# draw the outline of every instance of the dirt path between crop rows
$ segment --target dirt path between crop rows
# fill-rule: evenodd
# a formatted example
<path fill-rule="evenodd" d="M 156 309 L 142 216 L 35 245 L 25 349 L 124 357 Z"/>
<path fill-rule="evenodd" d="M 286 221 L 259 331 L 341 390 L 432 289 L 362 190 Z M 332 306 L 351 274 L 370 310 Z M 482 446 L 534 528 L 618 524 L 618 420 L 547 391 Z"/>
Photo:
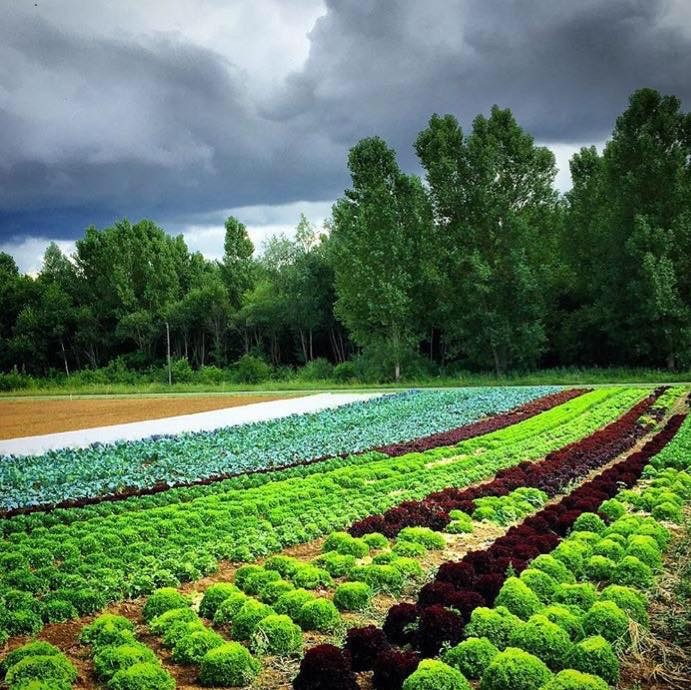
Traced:
<path fill-rule="evenodd" d="M 287 398 L 296 396 L 287 394 L 245 395 L 229 394 L 209 396 L 168 396 L 133 398 L 50 399 L 0 400 L 0 440 L 106 426 L 216 410 Z"/>
<path fill-rule="evenodd" d="M 57 645 L 77 668 L 79 676 L 74 688 L 78 690 L 92 690 L 103 687 L 95 678 L 89 648 L 80 644 L 78 638 L 83 627 L 97 616 L 88 616 L 76 621 L 47 625 L 37 637 Z M 161 646 L 160 639 L 150 633 L 142 618 L 142 611 L 145 598 L 115 603 L 106 609 L 107 612 L 125 616 L 136 623 L 136 636 L 143 642 L 152 648 L 176 681 L 178 690 L 202 690 L 202 686 L 197 682 L 198 666 L 182 666 L 172 661 L 170 651 Z M 442 563 L 451 560 L 460 560 L 468 551 L 487 548 L 497 539 L 504 535 L 511 525 L 505 527 L 490 523 L 476 523 L 473 534 L 443 534 L 447 542 L 445 549 L 429 552 L 419 560 L 424 570 L 431 576 Z M 373 624 L 381 626 L 390 607 L 397 602 L 415 603 L 418 592 L 424 581 L 407 587 L 400 596 L 394 597 L 387 594 L 379 594 L 374 597 L 370 610 L 362 613 L 348 613 L 342 615 L 344 623 L 340 630 L 332 634 L 305 632 L 305 648 L 326 642 L 341 645 L 344 631 L 351 627 Z M 292 679 L 298 671 L 299 660 L 274 657 L 263 657 L 261 674 L 251 686 L 252 690 L 290 690 Z M 657 428 L 642 436 L 635 445 L 606 464 L 594 470 L 552 498 L 538 510 L 558 502 L 576 488 L 640 450 L 655 435 Z M 185 594 L 197 594 L 195 601 L 199 601 L 204 590 L 214 583 L 232 581 L 240 564 L 222 561 L 217 572 L 205 578 L 181 585 L 178 589 Z M 308 543 L 287 548 L 279 553 L 308 561 L 320 554 L 324 539 L 320 538 Z M 371 673 L 362 673 L 358 679 L 361 690 L 371 690 Z M 14 638 L 10 646 L 14 648 L 26 642 L 29 638 Z M 331 597 L 333 589 L 314 592 L 319 595 Z M 672 412 L 668 410 L 662 425 Z M 227 631 L 219 631 L 228 637 Z"/>

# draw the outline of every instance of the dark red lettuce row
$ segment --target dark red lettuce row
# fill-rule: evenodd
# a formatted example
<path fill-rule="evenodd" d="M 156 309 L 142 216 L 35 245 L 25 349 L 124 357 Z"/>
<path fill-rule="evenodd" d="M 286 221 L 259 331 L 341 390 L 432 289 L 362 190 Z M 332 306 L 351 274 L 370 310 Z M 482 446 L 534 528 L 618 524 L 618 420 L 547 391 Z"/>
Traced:
<path fill-rule="evenodd" d="M 576 489 L 557 503 L 549 506 L 509 530 L 486 549 L 469 552 L 461 561 L 444 563 L 440 566 L 434 580 L 423 587 L 419 593 L 417 604 L 397 604 L 390 609 L 382 629 L 391 645 L 410 645 L 423 656 L 435 656 L 445 643 L 454 644 L 460 640 L 472 612 L 478 606 L 492 606 L 497 595 L 506 578 L 509 567 L 518 575 L 536 556 L 552 551 L 569 531 L 578 517 L 584 512 L 597 512 L 602 502 L 614 496 L 624 486 L 630 488 L 636 484 L 650 458 L 659 453 L 674 436 L 685 419 L 685 415 L 677 415 L 641 449 Z"/>
<path fill-rule="evenodd" d="M 455 445 L 468 439 L 496 431 L 520 422 L 565 403 L 591 390 L 586 388 L 564 390 L 544 396 L 501 414 L 497 414 L 457 428 L 423 437 L 380 447 L 375 449 L 393 457 L 413 452 L 422 452 L 439 447 Z"/>
<path fill-rule="evenodd" d="M 402 528 L 409 526 L 423 526 L 442 531 L 450 522 L 449 512 L 455 509 L 472 513 L 475 507 L 474 500 L 481 497 L 506 495 L 515 489 L 524 486 L 539 488 L 551 496 L 556 495 L 572 481 L 607 463 L 633 446 L 646 430 L 640 422 L 641 416 L 652 411 L 652 405 L 664 391 L 664 387 L 658 389 L 634 406 L 618 419 L 588 436 L 551 453 L 541 460 L 534 462 L 523 462 L 516 466 L 499 471 L 491 481 L 462 489 L 450 487 L 430 494 L 422 500 L 404 502 L 380 515 L 369 516 L 354 523 L 349 530 L 352 535 L 361 536 L 370 532 L 380 532 L 390 537 L 395 537 Z"/>
<path fill-rule="evenodd" d="M 456 644 L 462 639 L 464 628 L 476 606 L 491 606 L 508 575 L 509 568 L 516 573 L 522 572 L 533 558 L 553 550 L 583 512 L 596 512 L 603 501 L 612 497 L 624 486 L 631 488 L 639 479 L 645 466 L 674 437 L 686 416 L 676 414 L 644 447 L 581 486 L 555 504 L 548 506 L 510 530 L 486 549 L 469 552 L 462 560 L 442 563 L 433 581 L 421 588 L 416 604 L 402 603 L 392 606 L 381 629 L 371 626 L 349 629 L 341 658 L 350 663 L 349 672 L 373 671 L 372 683 L 377 690 L 401 690 L 404 681 L 415 669 L 421 658 L 437 655 L 444 644 Z M 320 674 L 317 669 L 324 666 L 323 662 L 306 655 L 298 678 L 309 677 L 314 681 L 312 685 L 297 684 L 293 687 L 313 690 L 323 690 L 333 687 L 331 674 Z"/>

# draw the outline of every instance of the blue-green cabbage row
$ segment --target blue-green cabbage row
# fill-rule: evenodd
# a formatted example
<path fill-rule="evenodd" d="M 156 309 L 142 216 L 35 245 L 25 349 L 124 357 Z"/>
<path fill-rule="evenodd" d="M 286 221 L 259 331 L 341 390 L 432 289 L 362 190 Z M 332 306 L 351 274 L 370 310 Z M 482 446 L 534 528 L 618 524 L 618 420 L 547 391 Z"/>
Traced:
<path fill-rule="evenodd" d="M 66 501 L 116 494 L 128 489 L 140 490 L 157 485 L 173 486 L 217 476 L 280 468 L 293 463 L 342 454 L 357 453 L 382 445 L 404 441 L 448 430 L 515 407 L 560 389 L 552 386 L 535 387 L 471 388 L 441 391 L 413 391 L 376 398 L 314 413 L 204 432 L 190 433 L 74 449 L 51 451 L 39 456 L 0 458 L 0 510 L 56 504 Z"/>

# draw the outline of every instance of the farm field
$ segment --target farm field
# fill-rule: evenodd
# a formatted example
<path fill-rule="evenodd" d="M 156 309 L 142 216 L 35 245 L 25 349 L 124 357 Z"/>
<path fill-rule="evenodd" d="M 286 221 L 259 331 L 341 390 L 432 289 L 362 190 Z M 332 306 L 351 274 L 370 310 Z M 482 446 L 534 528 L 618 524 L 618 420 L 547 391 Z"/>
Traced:
<path fill-rule="evenodd" d="M 87 688 L 129 690 L 216 687 L 291 688 L 298 690 L 605 690 L 609 688 L 683 688 L 691 673 L 682 630 L 674 640 L 660 614 L 660 584 L 687 573 L 691 493 L 691 426 L 688 385 L 654 388 L 641 385 L 597 388 L 548 386 L 407 391 L 318 412 L 213 431 L 55 451 L 33 457 L 0 457 L 0 676 L 8 690 Z"/>
<path fill-rule="evenodd" d="M 60 398 L 0 399 L 0 439 L 6 439 L 104 426 L 228 408 L 259 402 L 263 402 L 291 397 L 291 393 L 283 394 L 276 393 L 259 395 L 165 396 L 158 396 L 110 398 Z"/>

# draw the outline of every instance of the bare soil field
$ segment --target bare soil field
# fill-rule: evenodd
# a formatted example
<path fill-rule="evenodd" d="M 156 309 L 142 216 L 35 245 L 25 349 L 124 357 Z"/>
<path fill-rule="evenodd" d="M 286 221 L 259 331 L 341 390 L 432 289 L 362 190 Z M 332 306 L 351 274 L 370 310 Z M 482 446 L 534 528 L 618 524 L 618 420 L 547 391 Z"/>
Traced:
<path fill-rule="evenodd" d="M 141 421 L 234 407 L 286 398 L 290 395 L 271 395 L 166 396 L 125 398 L 33 399 L 11 400 L 0 400 L 0 439 L 7 439 Z"/>

